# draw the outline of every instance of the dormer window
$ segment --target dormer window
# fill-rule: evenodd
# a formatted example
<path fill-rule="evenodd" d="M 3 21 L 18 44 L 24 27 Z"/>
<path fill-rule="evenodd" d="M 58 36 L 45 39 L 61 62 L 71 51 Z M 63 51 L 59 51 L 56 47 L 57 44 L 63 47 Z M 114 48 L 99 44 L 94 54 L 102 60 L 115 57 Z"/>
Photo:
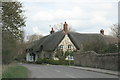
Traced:
<path fill-rule="evenodd" d="M 72 47 L 72 45 L 68 45 L 68 49 L 71 49 Z"/>

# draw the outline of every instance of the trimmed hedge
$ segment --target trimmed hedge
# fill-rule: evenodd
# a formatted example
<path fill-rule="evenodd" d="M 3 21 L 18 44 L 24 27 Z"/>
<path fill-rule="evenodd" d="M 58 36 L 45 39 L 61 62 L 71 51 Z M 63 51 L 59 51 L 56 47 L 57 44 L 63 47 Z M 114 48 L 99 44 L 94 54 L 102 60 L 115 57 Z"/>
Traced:
<path fill-rule="evenodd" d="M 74 65 L 74 61 L 62 60 L 58 60 L 43 58 L 45 59 L 39 58 L 38 59 L 36 62 L 38 64 L 46 64 L 59 65 L 70 65 L 68 64 L 73 65 Z"/>

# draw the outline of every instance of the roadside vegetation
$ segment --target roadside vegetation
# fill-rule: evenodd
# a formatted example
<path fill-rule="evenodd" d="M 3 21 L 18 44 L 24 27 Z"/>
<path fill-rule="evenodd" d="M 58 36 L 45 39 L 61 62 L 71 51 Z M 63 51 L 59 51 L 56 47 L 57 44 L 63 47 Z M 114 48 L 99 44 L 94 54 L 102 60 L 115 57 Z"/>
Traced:
<path fill-rule="evenodd" d="M 46 64 L 59 65 L 74 65 L 74 61 L 72 60 L 57 60 L 44 58 L 42 59 L 43 58 L 38 58 L 38 60 L 34 63 L 41 64 Z"/>
<path fill-rule="evenodd" d="M 25 24 L 25 18 L 23 14 L 23 8 L 22 3 L 18 1 L 13 1 L 15 2 L 2 2 L 2 26 L 3 24 L 2 29 L 2 58 L 3 56 L 2 61 L 2 63 L 5 64 L 9 64 L 11 63 L 19 56 L 24 52 L 25 45 L 24 44 L 24 32 L 23 27 L 27 26 Z"/>
<path fill-rule="evenodd" d="M 72 51 L 65 51 L 67 52 L 60 51 L 58 50 L 55 56 L 58 60 L 51 59 L 47 58 L 38 58 L 36 62 L 33 63 L 40 64 L 46 64 L 59 65 L 74 65 L 74 60 L 68 59 L 66 61 L 66 57 L 71 56 L 73 56 L 74 52 Z M 30 63 L 31 63 L 31 62 L 30 61 Z"/>
<path fill-rule="evenodd" d="M 22 66 L 15 64 L 11 64 L 16 60 L 21 59 L 21 55 L 23 55 L 25 50 L 23 49 L 25 49 L 24 32 L 23 27 L 25 27 L 26 26 L 25 21 L 25 16 L 23 14 L 23 8 L 22 3 L 18 1 L 13 1 L 15 2 L 2 2 L 2 66 L 3 70 L 2 75 L 3 78 L 26 78 L 28 75 L 29 70 L 26 68 Z"/>
<path fill-rule="evenodd" d="M 5 66 L 4 64 L 3 69 L 2 78 L 28 78 L 30 74 L 30 71 L 25 67 L 15 64 L 10 64 Z"/>

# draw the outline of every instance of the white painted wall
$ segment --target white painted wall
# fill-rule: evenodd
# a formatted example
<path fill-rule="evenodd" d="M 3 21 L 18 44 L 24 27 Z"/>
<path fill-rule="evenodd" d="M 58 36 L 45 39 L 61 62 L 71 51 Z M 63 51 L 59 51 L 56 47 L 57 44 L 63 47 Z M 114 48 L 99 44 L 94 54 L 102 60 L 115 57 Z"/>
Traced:
<path fill-rule="evenodd" d="M 26 61 L 29 62 L 33 62 L 33 56 L 30 56 L 30 53 L 27 53 L 26 56 Z"/>
<path fill-rule="evenodd" d="M 30 53 L 27 53 L 26 56 L 26 61 L 29 62 L 33 62 L 34 60 L 33 61 L 33 56 L 30 56 Z M 35 57 L 35 61 L 37 61 L 38 55 L 36 53 Z"/>
<path fill-rule="evenodd" d="M 37 61 L 38 57 L 37 53 L 35 56 L 35 61 Z"/>
<path fill-rule="evenodd" d="M 69 38 L 68 35 L 64 35 L 66 36 L 64 38 L 58 46 L 59 47 L 61 45 L 63 45 L 63 50 L 64 52 L 68 50 L 68 45 L 69 45 L 73 46 L 71 47 L 71 51 L 76 50 L 76 48 Z"/>

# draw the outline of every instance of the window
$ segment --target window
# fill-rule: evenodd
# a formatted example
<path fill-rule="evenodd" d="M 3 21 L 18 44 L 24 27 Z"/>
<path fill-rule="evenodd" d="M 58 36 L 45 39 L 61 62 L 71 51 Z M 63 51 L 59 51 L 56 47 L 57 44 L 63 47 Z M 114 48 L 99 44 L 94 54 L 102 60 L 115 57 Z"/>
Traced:
<path fill-rule="evenodd" d="M 62 45 L 60 45 L 60 49 L 63 49 L 64 46 Z"/>
<path fill-rule="evenodd" d="M 71 49 L 72 47 L 72 45 L 68 45 L 68 49 Z"/>

